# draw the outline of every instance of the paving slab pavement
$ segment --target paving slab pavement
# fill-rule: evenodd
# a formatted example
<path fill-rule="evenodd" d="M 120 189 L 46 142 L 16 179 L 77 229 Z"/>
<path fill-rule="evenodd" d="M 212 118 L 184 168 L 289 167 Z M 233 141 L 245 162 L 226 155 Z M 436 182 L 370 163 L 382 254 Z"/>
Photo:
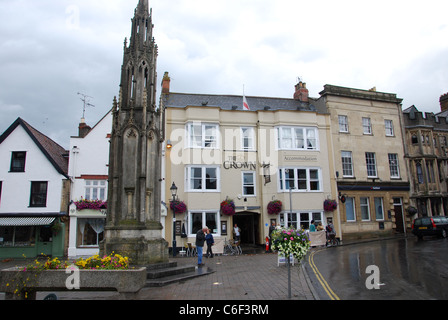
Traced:
<path fill-rule="evenodd" d="M 143 288 L 134 299 L 139 300 L 270 300 L 288 300 L 288 270 L 285 264 L 277 265 L 277 254 L 269 253 L 259 253 L 257 254 L 246 254 L 234 256 L 216 256 L 212 258 L 204 258 L 205 267 L 211 268 L 215 272 L 211 274 L 175 283 L 162 287 L 153 287 Z M 307 279 L 307 275 L 300 265 L 296 264 L 291 267 L 291 300 L 315 300 L 312 287 Z M 119 300 L 118 294 L 113 292 L 71 292 L 57 292 L 58 299 L 63 300 Z M 0 269 L 8 268 L 14 266 L 26 265 L 29 261 L 19 259 L 0 262 Z M 180 265 L 186 264 L 197 265 L 197 257 L 176 257 L 169 260 L 175 261 Z M 37 293 L 37 299 L 43 299 L 49 292 Z M 4 299 L 4 295 L 0 294 L 0 299 Z"/>

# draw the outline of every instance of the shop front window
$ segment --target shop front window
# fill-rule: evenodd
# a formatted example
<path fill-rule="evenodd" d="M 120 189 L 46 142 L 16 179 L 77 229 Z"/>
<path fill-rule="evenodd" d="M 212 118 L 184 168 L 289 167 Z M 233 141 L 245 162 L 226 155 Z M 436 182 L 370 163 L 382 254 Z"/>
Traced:
<path fill-rule="evenodd" d="M 13 247 L 34 246 L 35 244 L 35 226 L 0 226 L 0 247 Z"/>
<path fill-rule="evenodd" d="M 105 219 L 99 218 L 100 219 L 92 218 L 87 219 L 78 219 L 78 247 L 88 246 L 92 246 L 94 247 L 98 246 L 100 241 L 103 240 L 105 221 Z"/>

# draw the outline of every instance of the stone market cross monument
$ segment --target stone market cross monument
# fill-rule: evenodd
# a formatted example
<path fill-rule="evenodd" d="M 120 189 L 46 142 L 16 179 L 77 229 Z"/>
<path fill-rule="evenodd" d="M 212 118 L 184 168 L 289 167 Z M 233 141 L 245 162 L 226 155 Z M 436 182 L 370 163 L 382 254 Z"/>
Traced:
<path fill-rule="evenodd" d="M 113 252 L 128 256 L 132 264 L 143 265 L 168 261 L 168 244 L 162 236 L 162 226 L 160 222 L 161 210 L 161 167 L 162 143 L 164 139 L 164 110 L 156 108 L 156 65 L 158 50 L 153 37 L 152 11 L 148 8 L 148 0 L 139 0 L 132 22 L 131 38 L 129 44 L 125 38 L 119 99 L 114 98 L 113 107 L 113 122 L 110 142 L 108 208 L 108 212 L 104 239 L 100 245 L 100 253 L 109 255 Z"/>

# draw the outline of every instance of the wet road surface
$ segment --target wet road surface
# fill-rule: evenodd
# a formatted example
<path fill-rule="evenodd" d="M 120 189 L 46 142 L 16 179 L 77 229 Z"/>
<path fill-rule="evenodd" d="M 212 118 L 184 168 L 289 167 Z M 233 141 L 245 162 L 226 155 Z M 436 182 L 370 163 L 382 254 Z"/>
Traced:
<path fill-rule="evenodd" d="M 306 261 L 306 270 L 321 300 L 402 300 L 415 299 L 419 300 L 440 299 L 448 299 L 448 239 L 430 238 L 425 238 L 421 242 L 412 236 L 405 239 L 384 240 L 359 244 L 327 248 L 313 248 Z"/>

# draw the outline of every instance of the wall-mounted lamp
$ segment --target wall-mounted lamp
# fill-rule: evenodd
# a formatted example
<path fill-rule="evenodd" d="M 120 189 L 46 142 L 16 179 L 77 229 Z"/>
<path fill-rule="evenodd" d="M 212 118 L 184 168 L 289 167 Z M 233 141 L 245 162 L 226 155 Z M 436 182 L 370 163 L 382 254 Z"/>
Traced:
<path fill-rule="evenodd" d="M 166 148 L 168 149 L 168 150 L 172 148 L 172 144 L 170 140 L 167 140 Z"/>

